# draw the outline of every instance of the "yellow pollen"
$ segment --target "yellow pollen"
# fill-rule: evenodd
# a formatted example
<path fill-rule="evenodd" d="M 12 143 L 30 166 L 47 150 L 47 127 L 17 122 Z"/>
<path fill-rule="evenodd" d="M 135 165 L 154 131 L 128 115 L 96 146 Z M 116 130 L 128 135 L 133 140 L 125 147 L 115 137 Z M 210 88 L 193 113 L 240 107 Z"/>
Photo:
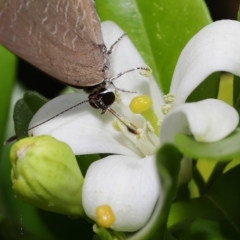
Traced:
<path fill-rule="evenodd" d="M 129 105 L 131 111 L 136 114 L 140 114 L 150 123 L 153 128 L 156 135 L 159 135 L 159 126 L 157 125 L 158 121 L 158 119 L 152 108 L 152 101 L 150 97 L 141 95 L 143 96 L 140 96 L 134 97 Z"/>
<path fill-rule="evenodd" d="M 112 124 L 113 128 L 117 131 L 120 132 L 121 130 L 118 124 L 118 121 L 120 120 L 115 120 Z"/>
<path fill-rule="evenodd" d="M 152 69 L 151 68 L 147 66 L 146 68 L 141 70 L 140 73 L 141 75 L 145 77 L 149 77 L 152 73 Z"/>
<path fill-rule="evenodd" d="M 97 220 L 96 221 L 98 225 L 103 227 L 108 228 L 113 224 L 116 219 L 113 212 L 111 207 L 108 205 L 101 205 L 96 208 L 96 216 Z"/>
<path fill-rule="evenodd" d="M 132 112 L 136 114 L 140 114 L 146 111 L 151 108 L 152 104 L 152 101 L 150 97 L 146 96 L 145 96 L 141 95 L 143 96 L 138 96 L 133 98 L 129 106 Z"/>

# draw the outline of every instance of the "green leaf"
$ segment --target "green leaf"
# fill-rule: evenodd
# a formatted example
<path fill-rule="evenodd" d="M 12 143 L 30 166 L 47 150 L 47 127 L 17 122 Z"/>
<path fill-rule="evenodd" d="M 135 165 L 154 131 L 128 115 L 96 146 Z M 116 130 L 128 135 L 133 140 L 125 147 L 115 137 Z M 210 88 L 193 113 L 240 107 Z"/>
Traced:
<path fill-rule="evenodd" d="M 237 102 L 240 97 L 240 88 L 239 90 L 240 86 L 240 77 L 236 76 L 233 76 L 233 105 L 235 106 Z"/>
<path fill-rule="evenodd" d="M 168 226 L 171 233 L 178 239 L 210 239 L 202 237 L 204 236 L 214 235 L 220 237 L 216 239 L 240 239 L 240 191 L 239 187 L 240 177 L 240 164 L 223 174 L 222 174 L 214 181 L 205 193 L 201 197 L 184 201 L 176 202 L 172 205 L 168 221 Z M 201 237 L 196 238 L 196 234 Z"/>
<path fill-rule="evenodd" d="M 171 210 L 169 216 L 168 223 L 168 227 L 173 236 L 174 236 L 179 240 L 192 240 L 199 239 L 203 240 L 216 239 L 237 239 L 239 238 L 238 234 L 234 228 L 231 223 L 226 217 L 226 216 L 210 198 L 202 196 L 198 198 L 177 202 L 172 204 Z M 216 238 L 210 238 L 214 236 Z"/>
<path fill-rule="evenodd" d="M 226 168 L 226 166 L 231 162 L 229 161 L 222 161 L 224 162 L 218 161 L 215 165 L 207 181 L 205 181 L 202 174 L 199 170 L 196 164 L 193 168 L 192 174 L 193 178 L 193 179 L 198 188 L 199 194 L 201 195 L 205 194 L 212 185 L 223 173 Z M 200 160 L 197 161 L 201 161 L 201 158 Z"/>
<path fill-rule="evenodd" d="M 172 144 L 166 144 L 161 147 L 157 153 L 156 159 L 157 163 L 157 168 L 159 173 L 162 191 L 156 206 L 153 214 L 146 226 L 133 236 L 128 239 L 131 240 L 140 240 L 146 239 L 151 240 L 155 239 L 157 240 L 165 238 L 166 226 L 169 210 L 172 203 L 176 195 L 178 179 L 178 176 L 180 168 L 180 164 L 182 157 L 180 153 Z M 168 239 L 171 239 L 169 235 L 168 233 Z"/>
<path fill-rule="evenodd" d="M 233 85 L 233 105 L 235 109 L 236 109 L 240 117 L 240 77 L 236 76 L 234 76 Z"/>
<path fill-rule="evenodd" d="M 15 75 L 16 57 L 0 45 L 0 101 L 1 105 L 0 118 L 0 142 L 3 142 L 4 138 L 9 111 L 11 98 L 12 90 L 14 85 Z"/>
<path fill-rule="evenodd" d="M 215 181 L 216 183 L 216 181 L 223 173 L 227 166 L 230 162 L 231 161 L 223 161 L 225 162 L 218 161 L 215 165 L 213 170 L 208 180 L 207 179 L 206 187 L 205 191 L 209 189 L 209 186 L 210 188 Z"/>
<path fill-rule="evenodd" d="M 113 230 L 104 228 L 103 227 L 99 227 L 95 224 L 93 227 L 94 232 L 97 234 L 94 239 L 105 240 L 122 240 L 126 239 L 126 235 L 122 232 L 117 232 Z"/>
<path fill-rule="evenodd" d="M 240 7 L 239 7 L 237 15 L 237 20 L 240 21 Z"/>
<path fill-rule="evenodd" d="M 100 159 L 100 158 L 99 154 L 90 154 L 88 155 L 80 155 L 76 156 L 76 159 L 83 175 L 85 177 L 88 167 L 94 162 Z"/>
<path fill-rule="evenodd" d="M 224 161 L 229 160 L 233 158 L 240 157 L 240 129 L 237 129 L 231 134 L 227 137 L 217 142 L 211 143 L 202 143 L 195 141 L 195 140 L 192 136 L 188 136 L 183 134 L 176 134 L 174 143 L 176 144 L 176 145 L 184 155 L 195 159 L 202 158 L 212 160 L 219 160 Z"/>
<path fill-rule="evenodd" d="M 147 63 L 152 69 L 155 77 L 159 85 L 162 85 L 162 89 L 166 93 L 168 92 L 174 69 L 178 58 L 183 48 L 192 36 L 207 24 L 211 23 L 211 18 L 203 0 L 186 1 L 182 0 L 156 0 L 152 1 L 138 0 L 97 0 L 96 3 L 98 13 L 102 21 L 111 20 L 117 23 L 129 36 Z"/>
<path fill-rule="evenodd" d="M 217 98 L 218 94 L 220 79 L 220 73 L 218 72 L 216 72 L 212 74 L 195 89 L 188 97 L 186 101 L 187 102 L 194 102 L 210 98 Z"/>
<path fill-rule="evenodd" d="M 111 234 L 108 230 L 108 229 L 101 227 L 97 227 L 95 224 L 93 228 L 93 229 L 96 234 L 97 234 L 96 238 L 100 240 L 114 240 L 113 236 Z"/>
<path fill-rule="evenodd" d="M 29 124 L 31 120 L 34 115 L 39 109 L 41 107 L 48 101 L 45 97 L 36 92 L 31 91 L 27 91 L 24 95 L 24 97 L 17 102 L 14 109 L 14 119 L 15 129 L 16 133 L 26 133 Z"/>
<path fill-rule="evenodd" d="M 221 226 L 220 222 L 203 219 L 198 219 L 197 217 L 197 219 L 190 221 L 185 221 L 180 227 L 179 225 L 177 230 L 176 228 L 173 234 L 177 237 L 178 240 L 193 240 L 197 239 L 206 240 L 221 240 L 236 239 L 234 238 L 229 238 L 229 236 L 221 233 Z M 232 235 L 234 234 L 229 234 Z"/>
<path fill-rule="evenodd" d="M 210 188 L 206 195 L 206 196 L 209 200 L 213 202 L 217 209 L 220 209 L 229 223 L 235 230 L 238 234 L 238 238 L 234 238 L 236 239 L 240 238 L 240 204 L 239 206 L 240 198 L 240 190 L 239 186 L 240 178 L 240 165 L 237 165 L 237 166 L 231 169 L 221 176 Z"/>

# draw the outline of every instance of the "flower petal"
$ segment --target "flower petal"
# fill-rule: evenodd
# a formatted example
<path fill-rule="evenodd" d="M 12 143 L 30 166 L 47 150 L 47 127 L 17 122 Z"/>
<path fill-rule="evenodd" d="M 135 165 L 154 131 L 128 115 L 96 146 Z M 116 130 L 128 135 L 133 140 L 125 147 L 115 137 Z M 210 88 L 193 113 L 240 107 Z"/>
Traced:
<path fill-rule="evenodd" d="M 116 219 L 114 223 L 109 227 L 118 231 L 136 231 L 145 225 L 151 215 L 154 208 L 160 192 L 161 193 L 159 179 L 156 169 L 154 156 L 141 159 L 137 158 L 122 156 L 110 156 L 101 160 L 94 162 L 89 168 L 86 175 L 83 188 L 83 193 L 82 197 L 84 210 L 90 218 L 96 221 L 96 207 L 103 205 L 109 205 L 112 209 Z"/>
<path fill-rule="evenodd" d="M 108 56 L 110 64 L 109 77 L 114 77 L 123 71 L 124 71 L 138 67 L 146 67 L 146 64 L 137 50 L 131 41 L 128 36 L 124 36 L 114 47 L 112 53 Z M 149 82 L 148 78 L 141 75 L 138 70 L 130 73 L 125 74 L 115 80 L 114 79 L 114 84 L 119 88 L 125 90 L 125 91 L 136 92 L 141 94 L 150 95 L 149 86 Z M 108 21 L 101 23 L 104 42 L 108 50 L 115 43 L 124 32 L 120 27 L 113 22 Z M 131 93 L 124 93 L 123 91 L 124 95 L 123 100 L 127 104 L 129 104 L 129 101 L 136 95 Z"/>
<path fill-rule="evenodd" d="M 188 43 L 183 50 L 176 66 L 171 85 L 170 93 L 175 95 L 176 104 L 178 105 L 184 102 L 192 91 L 213 72 L 220 71 L 226 71 L 234 74 L 240 76 L 240 47 L 239 43 L 240 35 L 240 22 L 229 20 L 222 20 L 210 24 L 197 33 Z"/>
<path fill-rule="evenodd" d="M 108 111 L 105 115 L 101 115 L 101 111 L 93 108 L 87 103 L 83 104 L 74 108 L 59 116 L 29 131 L 29 135 L 37 136 L 40 135 L 50 135 L 68 144 L 72 149 L 75 155 L 98 153 L 108 153 L 125 154 L 131 156 L 138 156 L 136 147 L 131 142 L 126 139 L 115 130 L 112 125 L 114 118 Z M 68 94 L 60 96 L 50 101 L 41 108 L 35 115 L 31 121 L 29 127 L 30 128 L 54 116 L 67 109 L 87 99 L 87 94 Z"/>
<path fill-rule="evenodd" d="M 162 125 L 161 132 L 161 143 L 169 142 L 173 142 L 176 133 L 192 133 L 195 139 L 200 142 L 212 142 L 217 141 L 225 137 L 231 133 L 238 125 L 239 117 L 237 111 L 233 108 L 227 104 L 219 100 L 213 99 L 209 99 L 201 101 L 194 103 L 186 103 L 179 106 L 170 111 L 164 120 Z"/>
<path fill-rule="evenodd" d="M 123 97 L 122 100 L 125 105 L 129 105 L 129 103 L 132 99 L 134 97 L 141 94 L 151 96 L 154 104 L 153 107 L 156 114 L 161 114 L 157 117 L 162 118 L 161 112 L 159 110 L 164 102 L 163 99 L 162 94 L 153 76 L 147 77 L 140 75 L 139 71 L 133 71 L 135 72 L 128 73 L 115 80 L 114 79 L 114 84 L 121 89 L 128 91 L 137 92 L 135 93 L 126 93 L 122 92 Z M 109 56 L 110 66 L 110 71 L 109 73 L 110 77 L 117 76 L 120 72 L 138 67 L 146 67 L 146 64 L 141 56 L 131 41 L 126 35 L 120 41 L 113 49 L 113 53 Z M 102 28 L 103 36 L 105 44 L 108 50 L 124 32 L 121 28 L 113 22 L 107 21 L 101 24 Z"/>
<path fill-rule="evenodd" d="M 164 117 L 163 113 L 160 110 L 165 102 L 164 101 L 163 97 L 163 93 L 162 93 L 153 76 L 150 76 L 149 80 L 149 84 L 150 88 L 151 96 L 153 103 L 153 109 L 155 113 L 159 119 L 163 119 Z"/>

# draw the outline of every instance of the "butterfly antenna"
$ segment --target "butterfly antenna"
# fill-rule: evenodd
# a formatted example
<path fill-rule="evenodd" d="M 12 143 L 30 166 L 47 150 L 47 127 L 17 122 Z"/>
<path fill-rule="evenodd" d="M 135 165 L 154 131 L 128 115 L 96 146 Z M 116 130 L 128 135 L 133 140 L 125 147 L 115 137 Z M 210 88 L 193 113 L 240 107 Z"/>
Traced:
<path fill-rule="evenodd" d="M 112 114 L 122 123 L 127 127 L 127 129 L 129 132 L 134 134 L 137 135 L 139 134 L 137 130 L 137 127 L 131 123 L 127 123 L 122 116 L 111 108 L 107 108 L 108 111 Z"/>
<path fill-rule="evenodd" d="M 29 131 L 49 121 L 59 116 L 60 115 L 61 115 L 78 106 L 84 103 L 89 102 L 89 100 L 85 100 L 85 101 L 79 103 L 61 112 L 46 120 L 32 127 L 27 130 L 13 136 L 8 139 L 4 142 L 4 145 L 6 145 L 14 141 L 21 136 L 25 134 Z"/>

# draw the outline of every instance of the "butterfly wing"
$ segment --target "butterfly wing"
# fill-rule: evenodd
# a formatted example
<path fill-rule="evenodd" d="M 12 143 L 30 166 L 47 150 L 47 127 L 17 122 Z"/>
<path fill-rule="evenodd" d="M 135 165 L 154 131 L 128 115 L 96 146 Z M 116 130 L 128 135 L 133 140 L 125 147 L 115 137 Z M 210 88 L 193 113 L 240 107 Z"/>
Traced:
<path fill-rule="evenodd" d="M 15 54 L 57 79 L 69 85 L 77 87 L 82 87 L 93 86 L 103 81 L 104 77 L 104 46 L 99 19 L 95 10 L 94 1 L 90 0 L 0 0 L 0 42 L 7 48 Z"/>

